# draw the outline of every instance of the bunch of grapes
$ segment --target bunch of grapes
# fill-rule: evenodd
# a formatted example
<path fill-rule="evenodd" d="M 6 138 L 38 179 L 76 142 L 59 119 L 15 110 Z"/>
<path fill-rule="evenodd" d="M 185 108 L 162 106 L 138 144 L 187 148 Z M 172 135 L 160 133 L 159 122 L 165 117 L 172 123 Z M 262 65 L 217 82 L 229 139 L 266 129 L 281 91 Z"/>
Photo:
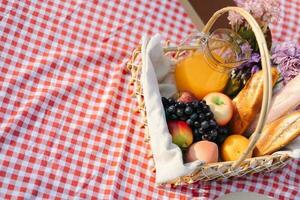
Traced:
<path fill-rule="evenodd" d="M 178 102 L 171 98 L 167 99 L 162 96 L 162 100 L 164 107 L 167 120 L 181 120 L 186 122 L 191 128 L 193 132 L 194 137 L 194 141 L 206 140 L 221 144 L 229 133 L 229 129 L 226 127 L 221 127 L 215 122 L 214 116 L 206 102 L 202 100 L 198 101 L 189 102 L 189 103 Z"/>

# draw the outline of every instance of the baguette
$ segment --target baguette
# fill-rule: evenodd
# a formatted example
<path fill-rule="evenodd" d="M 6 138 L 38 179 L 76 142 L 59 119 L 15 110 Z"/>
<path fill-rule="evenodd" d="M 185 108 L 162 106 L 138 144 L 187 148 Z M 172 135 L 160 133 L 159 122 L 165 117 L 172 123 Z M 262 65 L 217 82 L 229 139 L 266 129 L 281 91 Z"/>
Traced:
<path fill-rule="evenodd" d="M 290 81 L 278 92 L 273 96 L 271 105 L 266 122 L 267 124 L 287 114 L 292 111 L 299 105 L 300 105 L 300 74 Z M 254 130 L 257 124 L 259 116 L 258 112 L 255 119 L 247 131 L 247 134 L 251 134 Z"/>
<path fill-rule="evenodd" d="M 296 137 L 300 135 L 300 111 L 296 111 L 298 112 L 295 112 L 280 118 L 270 123 L 265 126 L 259 139 L 256 144 L 256 146 L 254 150 L 254 155 L 257 156 L 269 155 L 285 146 L 295 139 Z"/>
<path fill-rule="evenodd" d="M 261 107 L 263 92 L 263 72 L 259 71 L 252 76 L 246 84 L 245 86 L 240 92 L 233 100 L 234 108 L 234 112 L 233 117 L 230 123 L 232 134 L 236 134 L 243 135 L 255 118 Z M 271 69 L 272 79 L 272 85 L 274 86 L 279 76 L 278 71 L 274 68 Z"/>

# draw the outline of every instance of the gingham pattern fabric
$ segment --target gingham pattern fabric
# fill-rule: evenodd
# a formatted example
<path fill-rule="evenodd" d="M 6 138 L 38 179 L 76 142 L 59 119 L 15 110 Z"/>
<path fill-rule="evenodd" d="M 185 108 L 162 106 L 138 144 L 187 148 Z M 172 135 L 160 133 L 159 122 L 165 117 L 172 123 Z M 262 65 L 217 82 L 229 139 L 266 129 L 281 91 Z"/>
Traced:
<path fill-rule="evenodd" d="M 272 31 L 273 38 L 275 42 L 292 41 L 297 43 L 300 44 L 300 1 L 298 0 L 280 0 L 281 4 L 280 5 L 280 14 L 278 19 L 274 21 L 271 27 Z"/>
<path fill-rule="evenodd" d="M 225 193 L 237 191 L 253 191 L 272 196 L 278 199 L 300 199 L 299 185 L 300 160 L 295 160 L 282 170 L 275 172 L 250 176 L 233 180 L 220 181 L 209 183 L 200 183 L 174 188 L 168 187 L 160 188 L 154 186 L 154 175 L 149 169 L 150 163 L 147 158 L 148 147 L 143 141 L 143 130 L 140 126 L 140 116 L 133 112 L 138 104 L 131 98 L 132 88 L 128 87 L 129 76 L 126 71 L 125 63 L 132 51 L 138 44 L 143 34 L 153 35 L 160 32 L 164 38 L 177 43 L 193 31 L 194 27 L 177 0 L 162 1 L 158 0 L 146 1 L 131 0 L 94 1 L 74 0 L 62 1 L 2 0 L 0 4 L 0 176 L 0 199 L 180 199 L 213 199 Z M 299 41 L 299 20 L 300 2 L 296 0 L 282 0 L 282 19 L 272 27 L 274 41 L 295 40 Z"/>

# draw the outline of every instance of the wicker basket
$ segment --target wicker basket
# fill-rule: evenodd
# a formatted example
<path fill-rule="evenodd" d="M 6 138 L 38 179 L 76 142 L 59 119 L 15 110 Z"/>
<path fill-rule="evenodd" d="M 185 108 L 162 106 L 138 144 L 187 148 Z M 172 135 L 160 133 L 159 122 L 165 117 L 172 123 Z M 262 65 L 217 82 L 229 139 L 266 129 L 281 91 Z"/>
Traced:
<path fill-rule="evenodd" d="M 252 28 L 253 31 L 257 40 L 261 56 L 261 64 L 262 64 L 264 87 L 262 105 L 258 123 L 249 145 L 247 149 L 240 158 L 238 161 L 220 162 L 211 164 L 207 164 L 196 169 L 192 174 L 183 177 L 179 177 L 174 180 L 169 182 L 170 184 L 179 185 L 192 183 L 199 180 L 204 181 L 208 181 L 240 176 L 266 171 L 271 171 L 284 166 L 291 158 L 286 154 L 275 154 L 267 156 L 257 157 L 246 159 L 245 158 L 248 153 L 253 150 L 264 126 L 270 104 L 272 94 L 272 90 L 269 53 L 264 35 L 256 21 L 248 12 L 241 8 L 235 7 L 226 7 L 216 12 L 211 18 L 205 26 L 202 32 L 204 33 L 208 33 L 214 23 L 220 16 L 229 11 L 233 11 L 238 13 L 245 18 Z M 127 66 L 132 75 L 131 82 L 134 88 L 134 95 L 137 99 L 138 103 L 138 110 L 141 114 L 143 119 L 143 127 L 147 127 L 146 112 L 144 107 L 142 87 L 139 80 L 142 66 L 141 62 L 137 61 L 141 52 L 140 47 L 133 52 L 133 55 Z M 169 55 L 171 54 L 174 59 L 178 59 L 178 56 L 189 51 L 193 51 L 199 47 L 195 46 L 180 46 L 178 47 L 168 47 L 164 48 L 165 53 Z M 145 135 L 145 141 L 149 142 L 149 137 L 147 133 Z M 144 132 L 148 132 L 146 128 Z"/>

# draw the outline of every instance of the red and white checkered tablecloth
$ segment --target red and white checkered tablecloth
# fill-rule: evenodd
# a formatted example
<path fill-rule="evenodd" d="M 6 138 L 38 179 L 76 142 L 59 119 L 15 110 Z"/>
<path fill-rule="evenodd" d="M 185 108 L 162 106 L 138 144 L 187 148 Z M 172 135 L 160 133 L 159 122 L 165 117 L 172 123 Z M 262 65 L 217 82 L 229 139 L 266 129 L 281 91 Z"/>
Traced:
<path fill-rule="evenodd" d="M 0 199 L 79 199 L 190 199 L 194 197 L 198 199 L 212 199 L 226 193 L 237 191 L 251 191 L 269 195 L 279 199 L 300 199 L 300 160 L 295 160 L 282 170 L 275 172 L 244 177 L 239 179 L 195 184 L 175 188 L 157 188 L 154 184 L 154 174 L 150 171 L 147 156 L 147 147 L 143 141 L 143 130 L 139 125 L 140 119 L 137 113 L 132 112 L 137 105 L 130 95 L 133 89 L 128 86 L 129 77 L 125 69 L 125 63 L 144 34 L 152 35 L 159 32 L 163 37 L 177 43 L 192 31 L 194 27 L 177 0 L 163 1 L 116 0 L 106 1 L 64 0 L 60 1 L 2 0 L 0 4 L 0 174 Z M 300 43 L 300 0 L 281 0 L 281 19 L 272 26 L 274 41 L 294 40 Z"/>

